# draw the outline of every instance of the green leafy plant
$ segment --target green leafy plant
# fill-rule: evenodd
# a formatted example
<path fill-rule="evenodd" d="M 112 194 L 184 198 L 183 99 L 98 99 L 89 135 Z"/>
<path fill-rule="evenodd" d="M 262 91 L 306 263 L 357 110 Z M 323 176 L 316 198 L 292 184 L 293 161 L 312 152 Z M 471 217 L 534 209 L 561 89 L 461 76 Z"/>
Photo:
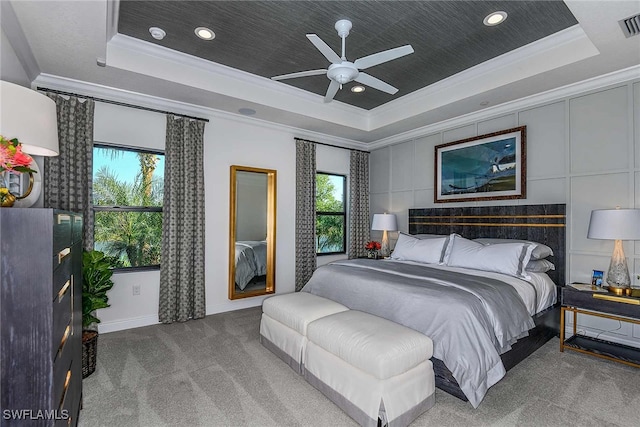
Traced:
<path fill-rule="evenodd" d="M 111 279 L 113 273 L 110 267 L 110 258 L 106 256 L 103 252 L 93 250 L 83 252 L 83 302 L 82 306 L 83 312 L 82 320 L 84 329 L 95 323 L 100 323 L 100 320 L 94 314 L 96 310 L 109 307 L 107 292 L 115 285 Z"/>

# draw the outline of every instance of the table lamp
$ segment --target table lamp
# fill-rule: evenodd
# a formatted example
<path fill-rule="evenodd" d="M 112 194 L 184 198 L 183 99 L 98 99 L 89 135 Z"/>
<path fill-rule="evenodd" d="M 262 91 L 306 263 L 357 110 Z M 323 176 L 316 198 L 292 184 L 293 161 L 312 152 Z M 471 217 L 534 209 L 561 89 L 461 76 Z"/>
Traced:
<path fill-rule="evenodd" d="M 587 237 L 591 239 L 599 239 L 614 240 L 614 247 L 606 280 L 609 291 L 621 295 L 629 292 L 631 283 L 628 267 L 622 244 L 622 240 L 640 240 L 640 209 L 616 209 L 592 210 Z"/>
<path fill-rule="evenodd" d="M 17 138 L 22 146 L 22 151 L 27 154 L 45 156 L 55 156 L 59 155 L 56 105 L 54 101 L 45 95 L 29 88 L 4 81 L 0 81 L 0 134 L 9 139 Z M 26 193 L 15 198 L 20 199 L 28 196 L 33 186 L 33 176 L 30 172 L 30 183 Z"/>
<path fill-rule="evenodd" d="M 384 257 L 389 256 L 390 252 L 387 231 L 397 231 L 397 224 L 396 215 L 384 213 L 385 214 L 374 214 L 372 224 L 372 230 L 383 231 L 383 236 L 381 246 L 381 255 Z"/>

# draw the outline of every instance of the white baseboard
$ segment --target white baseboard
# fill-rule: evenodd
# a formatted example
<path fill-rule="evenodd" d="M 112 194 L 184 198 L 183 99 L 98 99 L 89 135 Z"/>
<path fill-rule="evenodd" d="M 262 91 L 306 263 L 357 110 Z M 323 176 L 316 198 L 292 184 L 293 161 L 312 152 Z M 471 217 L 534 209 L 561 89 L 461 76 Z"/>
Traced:
<path fill-rule="evenodd" d="M 231 301 L 227 301 L 221 304 L 217 304 L 207 305 L 206 310 L 206 315 L 209 315 L 232 311 L 259 306 L 261 306 L 264 299 L 270 295 L 266 295 L 262 297 L 254 297 Z"/>
<path fill-rule="evenodd" d="M 143 316 L 134 318 L 117 320 L 109 322 L 103 322 L 98 325 L 98 329 L 100 333 L 106 333 L 118 331 L 159 324 L 158 315 L 154 313 L 154 315 Z M 210 315 L 259 306 L 261 305 L 264 298 L 254 297 L 256 298 L 247 299 L 240 301 L 236 301 L 231 308 L 229 302 L 222 304 L 207 305 L 206 310 L 206 315 Z"/>
<path fill-rule="evenodd" d="M 103 322 L 98 325 L 99 333 L 106 333 L 130 329 L 158 324 L 159 322 L 157 313 L 156 315 L 145 316 L 108 322 Z"/>

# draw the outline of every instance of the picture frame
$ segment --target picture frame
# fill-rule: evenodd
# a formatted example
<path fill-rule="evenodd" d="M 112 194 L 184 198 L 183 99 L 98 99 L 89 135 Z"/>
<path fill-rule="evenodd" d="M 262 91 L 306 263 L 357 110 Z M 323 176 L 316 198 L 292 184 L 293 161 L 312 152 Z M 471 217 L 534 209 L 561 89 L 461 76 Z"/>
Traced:
<path fill-rule="evenodd" d="M 593 270 L 592 277 L 592 285 L 597 287 L 601 287 L 603 286 L 604 272 L 599 270 Z"/>
<path fill-rule="evenodd" d="M 434 202 L 437 203 L 511 199 L 526 199 L 526 126 L 523 126 L 442 144 L 435 147 L 435 179 Z"/>

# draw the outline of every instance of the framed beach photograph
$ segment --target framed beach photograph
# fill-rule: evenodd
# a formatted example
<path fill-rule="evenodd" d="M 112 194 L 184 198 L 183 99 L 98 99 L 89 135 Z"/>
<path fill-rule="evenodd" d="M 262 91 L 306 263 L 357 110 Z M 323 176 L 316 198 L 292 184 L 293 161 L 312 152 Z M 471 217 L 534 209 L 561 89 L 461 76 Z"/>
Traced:
<path fill-rule="evenodd" d="M 514 128 L 439 145 L 435 147 L 435 180 L 434 203 L 487 200 L 514 199 L 526 198 L 526 126 Z"/>
<path fill-rule="evenodd" d="M 592 285 L 594 286 L 601 287 L 603 286 L 604 272 L 599 270 L 593 270 L 592 277 Z"/>

